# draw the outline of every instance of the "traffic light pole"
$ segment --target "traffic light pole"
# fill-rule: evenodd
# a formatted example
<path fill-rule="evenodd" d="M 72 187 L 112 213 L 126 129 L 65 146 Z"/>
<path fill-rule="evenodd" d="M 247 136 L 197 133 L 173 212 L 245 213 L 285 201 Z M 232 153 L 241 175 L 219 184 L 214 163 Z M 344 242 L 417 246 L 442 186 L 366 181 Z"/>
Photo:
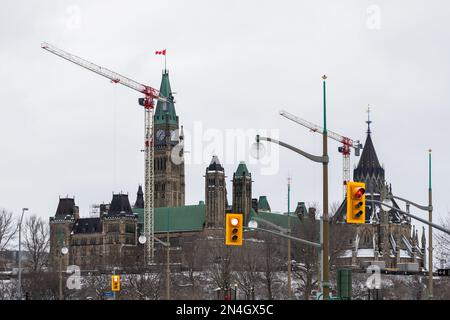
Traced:
<path fill-rule="evenodd" d="M 266 233 L 270 233 L 270 234 L 288 239 L 302 243 L 311 246 L 315 247 L 321 250 L 322 250 L 322 245 L 319 243 L 313 242 L 299 238 L 288 235 L 283 233 L 270 230 L 262 228 L 257 227 L 259 228 L 244 227 L 244 230 L 253 231 L 261 231 Z"/>
<path fill-rule="evenodd" d="M 367 202 L 377 203 L 381 205 L 397 211 L 398 212 L 406 215 L 427 225 L 431 227 L 439 230 L 450 235 L 450 230 L 443 227 L 434 223 L 428 221 L 412 214 L 408 212 L 406 212 L 402 210 L 387 204 L 378 200 L 366 199 L 366 203 Z"/>
<path fill-rule="evenodd" d="M 276 143 L 301 155 L 309 159 L 309 160 L 323 164 L 323 233 L 322 237 L 323 241 L 322 251 L 322 275 L 323 279 L 322 283 L 323 291 L 323 300 L 329 300 L 329 225 L 328 202 L 328 166 L 329 158 L 327 153 L 328 145 L 328 136 L 326 122 L 326 75 L 322 75 L 323 83 L 323 115 L 324 119 L 323 142 L 323 152 L 322 156 L 315 156 L 285 143 L 271 138 L 256 136 L 257 147 L 258 149 L 260 140 Z"/>

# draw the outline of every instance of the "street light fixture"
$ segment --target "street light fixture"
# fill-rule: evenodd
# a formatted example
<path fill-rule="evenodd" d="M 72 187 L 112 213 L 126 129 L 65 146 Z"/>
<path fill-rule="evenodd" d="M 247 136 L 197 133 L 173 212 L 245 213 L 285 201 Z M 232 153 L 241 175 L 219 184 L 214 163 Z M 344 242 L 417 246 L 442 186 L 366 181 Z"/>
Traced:
<path fill-rule="evenodd" d="M 27 208 L 23 208 L 22 211 L 21 218 L 19 224 L 19 243 L 18 262 L 18 283 L 19 281 L 18 296 L 19 300 L 22 300 L 22 288 L 21 265 L 21 260 L 22 256 L 21 251 L 21 244 L 22 240 L 21 239 L 22 223 L 24 212 L 30 210 Z"/>

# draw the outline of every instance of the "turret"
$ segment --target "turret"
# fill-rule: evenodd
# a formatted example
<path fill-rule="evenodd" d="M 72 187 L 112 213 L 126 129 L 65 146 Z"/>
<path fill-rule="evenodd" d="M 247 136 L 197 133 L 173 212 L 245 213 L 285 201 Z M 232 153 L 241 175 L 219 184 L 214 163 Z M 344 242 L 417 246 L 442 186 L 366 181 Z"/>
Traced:
<path fill-rule="evenodd" d="M 217 156 L 213 156 L 209 166 L 206 168 L 205 175 L 205 219 L 207 228 L 223 228 L 224 226 L 226 203 L 226 190 L 224 169 L 221 164 Z"/>

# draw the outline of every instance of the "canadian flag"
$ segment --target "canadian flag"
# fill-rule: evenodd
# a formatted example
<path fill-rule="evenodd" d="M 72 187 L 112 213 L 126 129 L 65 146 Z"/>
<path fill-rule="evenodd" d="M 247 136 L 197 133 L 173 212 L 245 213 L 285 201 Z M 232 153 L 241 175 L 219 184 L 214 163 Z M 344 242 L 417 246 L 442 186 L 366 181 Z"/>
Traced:
<path fill-rule="evenodd" d="M 158 55 L 166 55 L 166 49 L 165 49 L 161 51 L 155 51 L 155 54 Z"/>

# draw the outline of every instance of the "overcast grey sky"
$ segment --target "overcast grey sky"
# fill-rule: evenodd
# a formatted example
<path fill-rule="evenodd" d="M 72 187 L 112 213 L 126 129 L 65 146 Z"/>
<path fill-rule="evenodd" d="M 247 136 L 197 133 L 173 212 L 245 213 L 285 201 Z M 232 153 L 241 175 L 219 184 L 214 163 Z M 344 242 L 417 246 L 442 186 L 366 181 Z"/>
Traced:
<path fill-rule="evenodd" d="M 143 111 L 137 104 L 138 93 L 124 87 L 110 84 L 107 80 L 63 60 L 41 49 L 40 44 L 45 41 L 144 83 L 159 88 L 164 60 L 153 51 L 166 48 L 172 88 L 176 93 L 176 110 L 186 131 L 192 130 L 197 122 L 205 129 L 279 129 L 279 138 L 315 154 L 321 154 L 321 137 L 279 116 L 278 111 L 282 108 L 310 121 L 322 124 L 322 74 L 328 74 L 328 128 L 364 142 L 366 129 L 366 104 L 372 105 L 373 139 L 380 161 L 385 165 L 387 182 L 392 183 L 394 193 L 422 203 L 427 202 L 427 149 L 433 148 L 433 182 L 435 215 L 443 215 L 449 208 L 449 110 L 450 57 L 448 12 L 450 7 L 447 1 L 83 1 L 16 1 L 5 0 L 0 9 L 1 106 L 0 111 L 0 206 L 19 214 L 23 206 L 46 219 L 55 213 L 59 195 L 74 195 L 83 215 L 88 215 L 90 204 L 110 201 L 112 192 L 129 192 L 133 203 L 138 184 L 143 182 Z M 254 196 L 267 195 L 273 210 L 286 210 L 286 176 L 292 175 L 292 208 L 297 201 L 322 202 L 322 168 L 286 150 L 280 150 L 279 171 L 273 175 L 262 175 L 258 165 L 250 165 L 254 182 Z M 204 172 L 209 159 L 201 163 L 186 165 L 186 203 L 191 204 L 204 199 Z M 342 159 L 335 142 L 330 142 L 330 201 L 342 200 Z M 231 203 L 231 177 L 239 162 L 225 163 L 229 199 Z M 352 156 L 352 168 L 358 159 Z"/>

